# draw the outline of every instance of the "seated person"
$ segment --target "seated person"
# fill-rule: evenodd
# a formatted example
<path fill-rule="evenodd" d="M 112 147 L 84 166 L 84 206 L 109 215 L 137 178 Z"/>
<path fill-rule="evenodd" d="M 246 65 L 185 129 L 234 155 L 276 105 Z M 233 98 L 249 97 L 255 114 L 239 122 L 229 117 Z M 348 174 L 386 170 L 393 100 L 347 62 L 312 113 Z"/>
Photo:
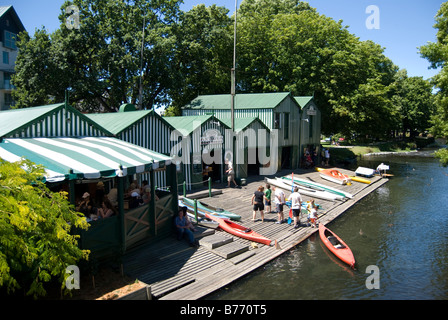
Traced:
<path fill-rule="evenodd" d="M 132 192 L 131 195 L 131 197 L 129 201 L 129 209 L 133 209 L 139 207 L 143 202 L 141 198 L 139 193 L 137 192 Z"/>
<path fill-rule="evenodd" d="M 185 236 L 187 237 L 188 242 L 190 246 L 196 246 L 194 237 L 193 233 L 191 229 L 193 227 L 186 214 L 186 208 L 179 208 L 178 211 L 178 215 L 175 219 L 175 223 L 177 236 L 177 239 L 180 240 Z"/>
<path fill-rule="evenodd" d="M 98 215 L 99 217 L 104 219 L 112 216 L 116 214 L 116 213 L 115 209 L 110 201 L 106 198 L 102 203 L 102 207 L 98 209 Z"/>
<path fill-rule="evenodd" d="M 76 208 L 76 211 L 83 213 L 86 217 L 88 219 L 92 219 L 93 221 L 96 217 L 97 213 L 97 209 L 94 205 L 92 200 L 90 198 L 90 194 L 87 192 L 85 192 L 82 197 L 82 199 Z"/>

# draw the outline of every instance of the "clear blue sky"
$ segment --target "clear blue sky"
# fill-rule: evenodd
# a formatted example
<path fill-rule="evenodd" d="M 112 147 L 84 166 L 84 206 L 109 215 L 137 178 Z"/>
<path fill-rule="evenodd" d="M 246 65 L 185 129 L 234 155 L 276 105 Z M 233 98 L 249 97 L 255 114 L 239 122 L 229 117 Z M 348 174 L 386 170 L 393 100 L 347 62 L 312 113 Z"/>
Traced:
<path fill-rule="evenodd" d="M 436 74 L 437 70 L 428 70 L 429 63 L 419 55 L 417 47 L 424 45 L 429 41 L 435 42 L 436 31 L 433 27 L 435 22 L 434 18 L 443 1 L 439 0 L 326 0 L 309 0 L 310 5 L 316 8 L 318 12 L 332 18 L 337 21 L 342 20 L 344 25 L 349 27 L 349 31 L 357 36 L 362 40 L 372 40 L 385 48 L 385 55 L 401 68 L 407 69 L 409 76 L 422 76 L 426 79 Z M 26 29 L 30 34 L 34 34 L 34 30 L 43 26 L 51 32 L 59 27 L 58 15 L 60 14 L 60 8 L 65 0 L 0 0 L 0 5 L 13 5 Z M 181 10 L 188 11 L 195 5 L 202 3 L 208 6 L 214 4 L 228 8 L 233 14 L 235 6 L 235 0 L 184 0 Z M 370 5 L 375 5 L 379 10 L 379 29 L 368 29 L 365 22 L 372 13 L 366 13 L 366 8 Z M 237 0 L 238 7 L 242 0 Z"/>

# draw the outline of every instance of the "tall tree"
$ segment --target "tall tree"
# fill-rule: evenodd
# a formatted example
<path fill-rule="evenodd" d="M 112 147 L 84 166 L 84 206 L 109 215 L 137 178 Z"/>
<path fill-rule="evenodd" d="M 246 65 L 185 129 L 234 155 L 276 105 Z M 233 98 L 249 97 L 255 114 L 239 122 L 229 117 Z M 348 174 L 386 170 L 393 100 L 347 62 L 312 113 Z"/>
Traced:
<path fill-rule="evenodd" d="M 405 135 L 408 131 L 411 137 L 415 136 L 418 132 L 423 132 L 431 127 L 430 120 L 435 111 L 434 105 L 434 101 L 432 93 L 432 87 L 429 81 L 425 80 L 421 77 L 407 77 L 407 71 L 403 69 L 397 72 L 392 90 L 393 94 L 392 99 L 394 106 L 396 106 L 400 121 L 399 128 Z"/>
<path fill-rule="evenodd" d="M 37 31 L 33 39 L 26 35 L 22 36 L 18 44 L 17 72 L 13 78 L 13 82 L 17 88 L 15 95 L 18 107 L 27 107 L 55 100 L 60 101 L 68 87 L 71 91 L 70 96 L 80 110 L 87 111 L 114 111 L 123 103 L 133 103 L 141 107 L 150 107 L 169 103 L 168 89 L 172 87 L 176 77 L 172 77 L 175 42 L 173 27 L 177 22 L 180 13 L 179 6 L 180 0 L 147 1 L 143 0 L 74 0 L 65 2 L 61 7 L 60 28 L 48 36 L 44 30 Z M 79 10 L 79 28 L 67 28 L 66 21 L 74 13 L 65 11 L 69 5 L 75 5 Z M 55 81 L 28 81 L 29 74 L 38 79 L 55 79 Z M 38 60 L 43 55 L 46 59 Z"/>
<path fill-rule="evenodd" d="M 361 41 L 339 22 L 318 13 L 306 3 L 290 0 L 245 0 L 241 5 L 238 18 L 237 78 L 240 90 L 244 92 L 260 92 L 289 91 L 296 95 L 314 95 L 323 115 L 323 132 L 342 132 L 349 134 L 354 131 L 360 133 L 380 135 L 384 132 L 368 128 L 368 124 L 381 112 L 385 131 L 392 125 L 393 111 L 388 94 L 388 87 L 393 81 L 397 68 L 383 53 L 384 49 L 370 41 Z"/>
<path fill-rule="evenodd" d="M 435 69 L 440 68 L 439 73 L 431 80 L 438 90 L 435 99 L 437 111 L 435 115 L 432 119 L 432 131 L 436 136 L 448 138 L 448 53 L 448 2 L 442 3 L 438 12 L 435 18 L 436 22 L 434 28 L 438 29 L 437 34 L 437 43 L 431 42 L 424 46 L 420 47 L 420 54 L 431 63 L 431 67 Z M 443 149 L 438 152 L 438 155 L 441 159 L 441 161 L 444 166 L 448 166 L 448 149 Z"/>
<path fill-rule="evenodd" d="M 177 70 L 177 81 L 170 91 L 170 96 L 172 100 L 172 104 L 168 111 L 170 115 L 180 115 L 180 108 L 200 94 L 221 94 L 230 92 L 230 70 L 232 66 L 233 38 L 231 31 L 233 25 L 232 20 L 228 15 L 228 9 L 214 5 L 207 7 L 202 4 L 194 7 L 189 11 L 183 14 L 176 30 L 177 40 L 176 51 L 174 59 Z"/>

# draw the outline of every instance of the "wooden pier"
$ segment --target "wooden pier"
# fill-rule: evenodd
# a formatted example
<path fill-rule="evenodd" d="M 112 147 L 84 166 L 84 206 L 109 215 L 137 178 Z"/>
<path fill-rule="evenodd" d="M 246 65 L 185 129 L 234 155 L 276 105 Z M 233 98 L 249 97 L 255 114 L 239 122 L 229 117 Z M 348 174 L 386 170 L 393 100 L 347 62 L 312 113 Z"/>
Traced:
<path fill-rule="evenodd" d="M 143 245 L 125 255 L 123 264 L 125 274 L 149 285 L 154 299 L 167 300 L 198 300 L 259 268 L 302 242 L 318 230 L 305 225 L 296 229 L 286 223 L 276 225 L 277 213 L 265 213 L 264 223 L 257 215 L 258 221 L 253 222 L 251 199 L 258 186 L 266 184 L 263 177 L 258 176 L 247 179 L 247 185 L 237 188 L 228 188 L 221 184 L 222 193 L 208 197 L 208 191 L 188 194 L 188 198 L 199 198 L 202 203 L 227 210 L 241 215 L 242 219 L 239 223 L 274 241 L 270 246 L 256 243 L 233 236 L 219 229 L 199 228 L 195 235 L 200 244 L 198 248 L 189 247 L 186 241 L 177 241 L 174 236 L 156 243 Z M 341 186 L 322 179 L 317 171 L 294 170 L 294 176 L 305 178 L 349 192 L 355 197 L 342 201 L 328 201 L 316 198 L 316 202 L 324 208 L 319 211 L 319 222 L 325 225 L 332 221 L 364 197 L 387 182 L 388 180 L 377 176 L 373 177 L 370 184 L 354 182 L 349 186 Z M 292 171 L 282 171 L 277 174 L 278 177 L 288 175 Z M 338 169 L 343 173 L 354 175 L 353 171 Z M 285 207 L 284 212 L 285 218 L 288 218 L 289 208 Z M 302 195 L 302 199 L 306 201 L 311 198 Z M 301 221 L 305 222 L 306 218 L 304 214 Z M 288 198 L 291 192 L 285 191 Z M 275 204 L 271 209 L 275 211 Z"/>

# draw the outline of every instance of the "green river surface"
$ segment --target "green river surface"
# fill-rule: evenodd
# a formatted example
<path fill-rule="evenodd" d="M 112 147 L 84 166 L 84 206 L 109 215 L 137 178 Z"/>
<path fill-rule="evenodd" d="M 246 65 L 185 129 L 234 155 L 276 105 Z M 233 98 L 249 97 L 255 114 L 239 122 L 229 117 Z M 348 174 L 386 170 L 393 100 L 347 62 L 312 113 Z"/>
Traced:
<path fill-rule="evenodd" d="M 374 168 L 382 162 L 390 166 L 390 173 L 394 175 L 389 182 L 363 199 L 327 226 L 345 241 L 353 251 L 356 261 L 356 267 L 353 271 L 339 260 L 324 246 L 317 233 L 293 249 L 247 276 L 207 297 L 206 300 L 401 300 L 446 300 L 448 295 L 448 168 L 441 167 L 438 160 L 430 156 L 429 150 L 405 156 L 377 156 L 358 161 L 353 170 L 358 166 Z"/>

